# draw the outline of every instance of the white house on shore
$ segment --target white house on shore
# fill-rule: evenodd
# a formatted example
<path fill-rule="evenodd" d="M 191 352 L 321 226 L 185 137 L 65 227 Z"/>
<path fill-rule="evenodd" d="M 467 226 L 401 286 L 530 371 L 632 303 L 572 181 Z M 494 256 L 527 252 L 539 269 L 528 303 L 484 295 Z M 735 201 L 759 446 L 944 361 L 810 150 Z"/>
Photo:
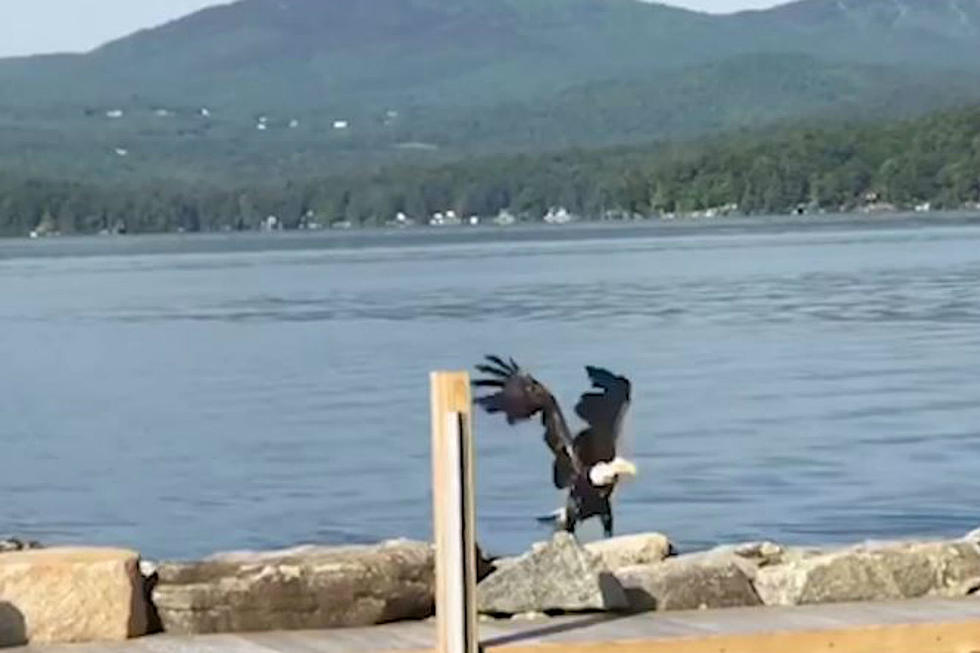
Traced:
<path fill-rule="evenodd" d="M 462 222 L 454 210 L 448 210 L 444 212 L 437 212 L 433 214 L 429 221 L 430 226 L 453 226 L 460 225 Z"/>
<path fill-rule="evenodd" d="M 386 222 L 385 225 L 391 227 L 409 227 L 415 225 L 416 223 L 415 219 L 400 211 L 395 214 L 394 219 Z"/>
<path fill-rule="evenodd" d="M 516 222 L 516 218 L 508 211 L 506 209 L 502 209 L 497 216 L 493 218 L 492 222 L 499 226 L 508 226 L 513 224 Z"/>
<path fill-rule="evenodd" d="M 543 217 L 544 222 L 551 224 L 566 224 L 574 220 L 575 218 L 566 208 L 562 207 L 556 208 L 549 208 L 548 212 Z"/>

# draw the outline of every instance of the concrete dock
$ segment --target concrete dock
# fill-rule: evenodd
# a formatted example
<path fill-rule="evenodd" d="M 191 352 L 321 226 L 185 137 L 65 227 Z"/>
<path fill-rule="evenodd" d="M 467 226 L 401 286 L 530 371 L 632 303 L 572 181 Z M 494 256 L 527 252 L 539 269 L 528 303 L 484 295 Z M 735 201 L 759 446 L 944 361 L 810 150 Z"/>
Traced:
<path fill-rule="evenodd" d="M 662 612 L 637 615 L 588 615 L 545 620 L 481 623 L 480 632 L 483 651 L 506 653 L 793 653 L 825 652 L 842 653 L 980 653 L 980 599 L 924 599 L 876 603 L 832 604 L 787 608 L 740 608 L 684 612 Z M 229 634 L 182 637 L 163 634 L 122 643 L 34 646 L 6 649 L 12 653 L 429 653 L 434 647 L 434 624 L 429 621 L 394 624 L 360 629 Z"/>

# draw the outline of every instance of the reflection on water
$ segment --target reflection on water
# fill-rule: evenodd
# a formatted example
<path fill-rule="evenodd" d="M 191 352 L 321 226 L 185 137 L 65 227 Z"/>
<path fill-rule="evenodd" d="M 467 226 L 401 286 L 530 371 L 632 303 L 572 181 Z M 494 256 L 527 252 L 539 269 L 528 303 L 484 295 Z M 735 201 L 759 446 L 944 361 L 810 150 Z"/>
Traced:
<path fill-rule="evenodd" d="M 470 366 L 488 351 L 512 355 L 547 382 L 569 408 L 585 386 L 584 364 L 603 364 L 632 377 L 636 394 L 623 447 L 640 464 L 640 477 L 623 486 L 616 509 L 619 531 L 664 530 L 685 548 L 744 538 L 821 542 L 913 534 L 957 534 L 977 525 L 972 499 L 980 487 L 973 461 L 980 450 L 980 283 L 980 228 L 962 226 L 918 229 L 668 234 L 613 230 L 553 241 L 516 236 L 478 243 L 479 234 L 435 245 L 391 236 L 306 249 L 228 238 L 187 254 L 183 239 L 94 246 L 90 241 L 66 241 L 42 256 L 0 254 L 1 413 L 0 529 L 52 540 L 133 545 L 151 556 L 194 556 L 220 549 L 287 545 L 302 541 L 349 542 L 392 536 L 429 537 L 427 371 Z M 480 537 L 493 552 L 517 551 L 544 534 L 532 518 L 555 507 L 560 496 L 550 487 L 549 455 L 535 422 L 511 429 L 499 420 L 477 415 Z"/>

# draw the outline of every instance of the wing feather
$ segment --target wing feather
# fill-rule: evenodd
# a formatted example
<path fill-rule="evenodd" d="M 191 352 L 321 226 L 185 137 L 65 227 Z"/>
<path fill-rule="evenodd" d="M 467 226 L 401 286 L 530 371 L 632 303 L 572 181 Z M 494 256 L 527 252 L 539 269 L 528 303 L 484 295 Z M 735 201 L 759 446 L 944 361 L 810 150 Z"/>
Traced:
<path fill-rule="evenodd" d="M 544 441 L 556 457 L 552 480 L 559 489 L 566 487 L 571 483 L 574 473 L 582 469 L 575 453 L 573 440 L 557 401 L 548 388 L 527 373 L 512 359 L 507 363 L 497 356 L 487 356 L 486 359 L 495 365 L 478 364 L 475 369 L 498 378 L 481 378 L 472 382 L 475 387 L 493 388 L 497 390 L 475 398 L 474 402 L 490 414 L 503 413 L 510 425 L 527 420 L 539 414 L 544 428 Z"/>
<path fill-rule="evenodd" d="M 599 388 L 600 392 L 591 391 L 583 393 L 575 407 L 575 413 L 590 425 L 575 438 L 575 449 L 583 465 L 590 466 L 598 462 L 608 461 L 615 457 L 617 442 L 621 428 L 623 418 L 629 406 L 631 393 L 631 385 L 628 379 L 614 374 L 605 369 L 587 365 L 586 371 L 594 390 Z"/>
<path fill-rule="evenodd" d="M 505 362 L 502 358 L 494 355 L 487 355 L 485 358 L 501 369 L 509 373 L 519 372 L 519 366 L 514 362 L 513 358 L 509 358 L 509 363 Z"/>
<path fill-rule="evenodd" d="M 508 370 L 488 365 L 480 364 L 482 365 L 476 365 L 476 369 L 481 372 L 487 374 L 501 378 L 507 378 L 513 375 L 513 372 Z"/>
<path fill-rule="evenodd" d="M 503 388 L 505 384 L 505 381 L 501 379 L 478 379 L 474 381 L 473 380 L 472 385 L 478 387 L 494 387 Z"/>

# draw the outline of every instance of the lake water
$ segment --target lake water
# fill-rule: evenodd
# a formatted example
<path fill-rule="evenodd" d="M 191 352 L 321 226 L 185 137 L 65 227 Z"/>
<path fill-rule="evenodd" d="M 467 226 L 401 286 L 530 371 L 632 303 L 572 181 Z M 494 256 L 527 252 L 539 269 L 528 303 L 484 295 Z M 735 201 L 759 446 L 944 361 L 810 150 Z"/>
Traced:
<path fill-rule="evenodd" d="M 197 556 L 219 550 L 430 536 L 428 371 L 469 367 L 489 351 L 512 356 L 550 385 L 569 411 L 585 385 L 584 364 L 602 364 L 633 379 L 635 396 L 622 449 L 640 465 L 639 478 L 621 487 L 616 505 L 618 533 L 663 530 L 683 549 L 757 538 L 813 544 L 910 535 L 958 535 L 980 525 L 980 231 L 976 224 L 859 226 L 842 221 L 818 229 L 734 222 L 724 229 L 631 227 L 274 236 L 176 236 L 0 242 L 0 531 L 56 542 L 120 544 L 137 548 L 150 558 Z M 510 429 L 502 419 L 477 415 L 479 538 L 492 553 L 518 552 L 547 534 L 532 518 L 557 507 L 561 496 L 550 486 L 550 459 L 537 422 Z"/>

